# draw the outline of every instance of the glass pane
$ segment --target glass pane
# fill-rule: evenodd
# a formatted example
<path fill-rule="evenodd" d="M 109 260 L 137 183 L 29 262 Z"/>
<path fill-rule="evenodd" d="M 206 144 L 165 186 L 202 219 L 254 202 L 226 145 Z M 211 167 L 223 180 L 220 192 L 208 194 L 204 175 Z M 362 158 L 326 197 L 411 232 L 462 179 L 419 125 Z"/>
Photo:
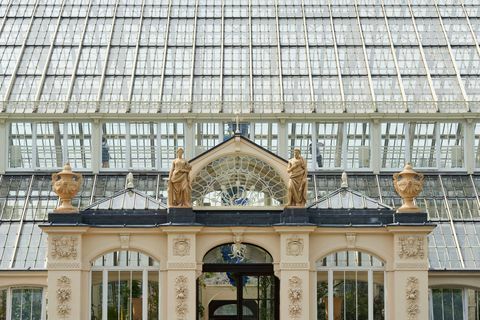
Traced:
<path fill-rule="evenodd" d="M 149 320 L 158 320 L 159 306 L 159 276 L 158 272 L 148 272 L 148 290 L 147 288 L 148 295 L 148 299 L 147 316 Z"/>
<path fill-rule="evenodd" d="M 42 288 L 23 288 L 21 289 L 12 289 L 12 320 L 22 320 L 26 319 L 31 320 L 42 320 Z"/>
<path fill-rule="evenodd" d="M 207 253 L 203 259 L 204 263 L 237 264 L 242 263 L 271 263 L 273 260 L 269 253 L 263 249 L 254 245 L 241 243 L 243 244 L 225 244 L 217 247 L 211 250 Z"/>
<path fill-rule="evenodd" d="M 92 276 L 91 305 L 91 319 L 102 319 L 102 295 L 103 291 L 102 272 L 100 271 L 92 271 Z"/>

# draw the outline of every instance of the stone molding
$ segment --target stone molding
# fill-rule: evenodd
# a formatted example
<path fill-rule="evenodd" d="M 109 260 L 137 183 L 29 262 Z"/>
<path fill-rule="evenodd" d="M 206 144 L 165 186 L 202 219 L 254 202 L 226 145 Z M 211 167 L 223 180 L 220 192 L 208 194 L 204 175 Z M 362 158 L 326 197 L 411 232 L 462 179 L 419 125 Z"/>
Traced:
<path fill-rule="evenodd" d="M 63 276 L 57 279 L 57 289 L 56 293 L 57 299 L 57 312 L 60 317 L 65 319 L 69 316 L 71 308 L 70 304 L 71 300 L 72 291 L 71 286 L 71 279 L 65 276 Z"/>
<path fill-rule="evenodd" d="M 424 252 L 424 236 L 408 235 L 403 236 L 398 236 L 398 254 L 399 258 L 406 259 L 423 259 L 425 255 Z"/>
<path fill-rule="evenodd" d="M 48 262 L 47 265 L 47 269 L 51 270 L 60 269 L 64 270 L 65 269 L 81 269 L 81 263 L 79 262 Z"/>
<path fill-rule="evenodd" d="M 304 239 L 296 236 L 287 239 L 286 250 L 286 255 L 289 256 L 299 256 L 303 254 L 304 248 Z"/>
<path fill-rule="evenodd" d="M 298 319 L 302 312 L 302 307 L 301 305 L 303 293 L 302 287 L 302 280 L 296 276 L 292 276 L 289 280 L 288 299 L 289 297 L 289 314 L 291 319 Z"/>
<path fill-rule="evenodd" d="M 404 269 L 423 270 L 427 271 L 429 267 L 428 262 L 397 262 L 395 265 L 396 268 L 400 269 Z"/>
<path fill-rule="evenodd" d="M 308 262 L 296 262 L 290 263 L 286 262 L 282 262 L 281 264 L 280 262 L 280 269 L 283 270 L 295 270 L 304 269 L 308 270 L 309 268 L 310 267 Z"/>
<path fill-rule="evenodd" d="M 419 310 L 419 306 L 418 302 L 419 298 L 419 293 L 418 278 L 414 277 L 409 277 L 407 280 L 406 289 L 405 296 L 406 294 L 407 306 L 407 310 L 408 320 L 414 320 L 418 319 L 417 316 L 420 311 Z"/>
<path fill-rule="evenodd" d="M 197 268 L 197 264 L 193 262 L 168 262 L 167 267 L 168 270 L 190 270 L 195 269 Z"/>
<path fill-rule="evenodd" d="M 173 240 L 173 255 L 176 256 L 186 256 L 190 255 L 190 240 L 184 237 L 180 237 Z"/>
<path fill-rule="evenodd" d="M 67 236 L 63 235 L 61 236 L 51 236 L 50 244 L 51 246 L 51 254 L 52 258 L 56 259 L 60 259 L 73 260 L 77 258 L 77 250 L 78 236 Z"/>
<path fill-rule="evenodd" d="M 176 309 L 176 313 L 178 317 L 178 319 L 182 319 L 180 320 L 186 319 L 186 316 L 188 312 L 188 307 L 187 302 L 188 296 L 187 277 L 181 275 L 175 278 L 175 287 Z"/>

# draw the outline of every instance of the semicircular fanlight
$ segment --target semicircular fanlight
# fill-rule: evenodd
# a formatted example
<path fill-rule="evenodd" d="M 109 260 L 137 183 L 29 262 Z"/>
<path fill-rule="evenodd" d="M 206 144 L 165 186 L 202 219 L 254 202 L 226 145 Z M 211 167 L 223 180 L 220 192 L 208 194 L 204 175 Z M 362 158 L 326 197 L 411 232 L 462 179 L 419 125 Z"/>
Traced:
<path fill-rule="evenodd" d="M 285 184 L 280 175 L 276 172 L 272 166 L 261 160 L 251 156 L 241 155 L 233 155 L 220 158 L 213 161 L 200 170 L 192 182 L 192 198 L 193 206 L 200 207 L 210 206 L 221 207 L 237 206 L 254 207 L 279 207 L 283 206 L 285 199 L 287 190 Z"/>

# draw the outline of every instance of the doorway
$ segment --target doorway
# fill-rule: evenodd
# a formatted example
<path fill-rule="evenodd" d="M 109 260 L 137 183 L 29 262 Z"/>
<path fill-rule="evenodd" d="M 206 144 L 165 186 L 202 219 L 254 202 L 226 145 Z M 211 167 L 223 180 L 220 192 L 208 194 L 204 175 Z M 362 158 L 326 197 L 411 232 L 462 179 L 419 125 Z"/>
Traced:
<path fill-rule="evenodd" d="M 198 299 L 197 308 L 197 319 L 202 320 L 279 320 L 279 279 L 274 276 L 271 256 L 263 249 L 252 245 L 242 244 L 245 256 L 241 258 L 235 257 L 235 246 L 232 251 L 232 244 L 226 244 L 213 249 L 205 256 L 202 273 L 197 282 L 197 295 Z"/>

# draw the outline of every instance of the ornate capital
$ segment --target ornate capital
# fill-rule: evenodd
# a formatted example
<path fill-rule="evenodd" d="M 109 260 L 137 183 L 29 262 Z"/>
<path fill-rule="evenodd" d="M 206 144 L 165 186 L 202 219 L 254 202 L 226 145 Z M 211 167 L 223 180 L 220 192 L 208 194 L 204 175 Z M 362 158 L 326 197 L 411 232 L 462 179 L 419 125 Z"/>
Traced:
<path fill-rule="evenodd" d="M 303 297 L 302 282 L 300 278 L 296 276 L 292 276 L 289 280 L 289 288 L 288 292 L 289 302 L 289 314 L 292 319 L 296 319 L 301 316 L 302 310 L 301 301 Z"/>
<path fill-rule="evenodd" d="M 400 258 L 407 259 L 423 259 L 425 254 L 424 253 L 424 241 L 423 236 L 409 235 L 407 236 L 400 236 L 398 239 L 398 254 Z"/>
<path fill-rule="evenodd" d="M 60 259 L 74 260 L 77 256 L 77 246 L 78 238 L 75 236 L 52 236 L 51 243 L 51 255 L 53 258 Z"/>
<path fill-rule="evenodd" d="M 173 255 L 176 256 L 186 256 L 190 254 L 190 240 L 184 237 L 180 237 L 173 240 Z"/>
<path fill-rule="evenodd" d="M 295 236 L 296 237 L 289 238 L 287 239 L 286 250 L 286 254 L 289 256 L 299 256 L 303 254 L 304 245 L 304 241 L 302 238 Z"/>
<path fill-rule="evenodd" d="M 70 306 L 72 290 L 71 289 L 71 279 L 65 276 L 63 276 L 57 279 L 57 312 L 60 317 L 65 319 L 70 313 L 71 308 Z"/>

